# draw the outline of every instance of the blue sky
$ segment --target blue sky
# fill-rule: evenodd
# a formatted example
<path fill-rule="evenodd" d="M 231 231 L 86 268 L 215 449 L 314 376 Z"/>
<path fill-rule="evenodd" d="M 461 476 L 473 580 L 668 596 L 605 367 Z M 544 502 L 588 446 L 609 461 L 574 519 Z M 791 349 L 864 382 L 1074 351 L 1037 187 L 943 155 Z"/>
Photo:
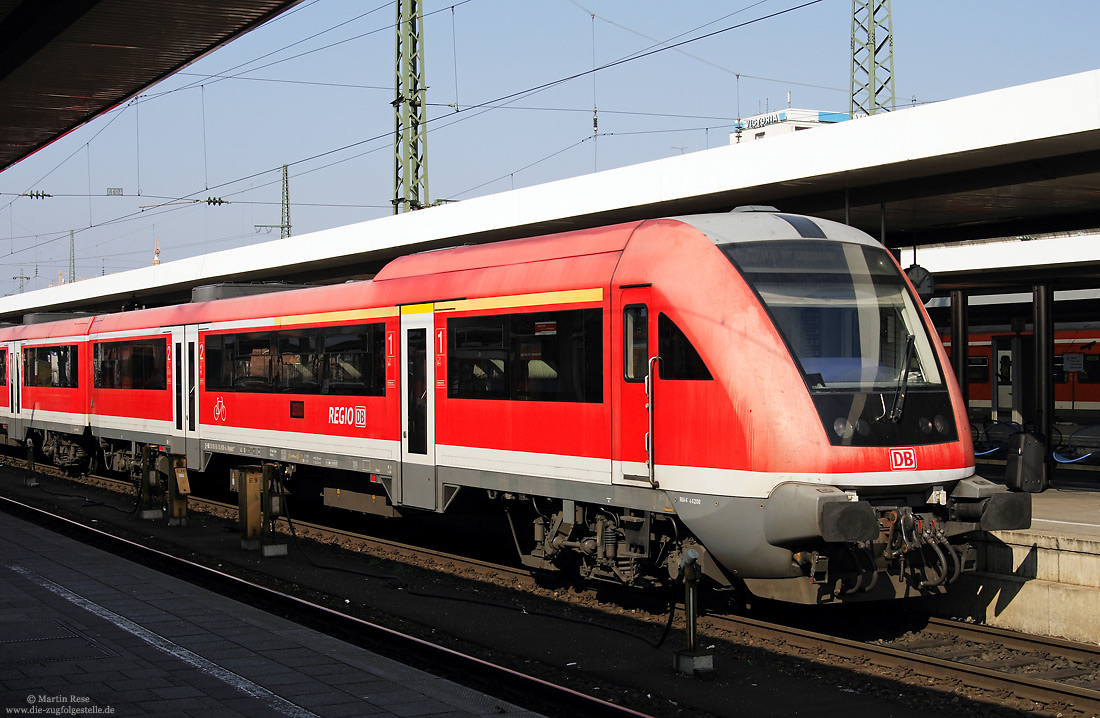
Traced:
<path fill-rule="evenodd" d="M 148 265 L 159 237 L 163 262 L 279 237 L 255 226 L 280 224 L 281 165 L 289 164 L 293 235 L 379 217 L 391 213 L 394 57 L 393 6 L 380 0 L 306 0 L 293 11 L 261 27 L 0 174 L 0 295 L 18 291 L 20 271 L 29 277 L 26 289 L 44 288 L 68 272 L 70 230 L 74 230 L 78 279 Z M 776 0 L 723 2 L 638 0 L 423 0 L 430 127 L 428 143 L 430 199 L 462 199 L 726 144 L 734 118 L 792 105 L 803 108 L 848 111 L 851 1 Z M 1094 32 L 1100 25 L 1100 3 L 1084 0 L 1038 3 L 1013 0 L 894 0 L 893 11 L 896 92 L 899 101 L 932 102 L 1099 68 Z M 591 73 L 597 67 L 658 47 L 657 41 L 677 42 L 724 29 L 713 36 Z M 1016 118 L 990 118 L 990 122 L 1042 122 L 1042 113 L 1028 107 Z M 532 95 L 509 96 L 580 73 L 587 73 Z M 55 195 L 41 200 L 16 197 L 31 190 Z M 597 109 L 599 135 L 593 138 L 593 106 Z M 481 106 L 509 95 L 507 106 Z M 210 196 L 230 203 L 211 207 L 204 200 Z M 107 196 L 108 188 L 120 188 L 124 196 Z"/>

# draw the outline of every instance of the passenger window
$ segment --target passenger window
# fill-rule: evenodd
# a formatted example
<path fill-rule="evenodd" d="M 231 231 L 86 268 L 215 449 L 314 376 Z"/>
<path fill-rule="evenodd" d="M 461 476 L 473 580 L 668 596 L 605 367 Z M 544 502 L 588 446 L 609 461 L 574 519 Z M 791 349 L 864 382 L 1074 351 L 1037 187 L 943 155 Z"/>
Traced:
<path fill-rule="evenodd" d="M 508 352 L 505 343 L 505 317 L 494 316 L 465 319 L 448 319 L 448 329 L 450 345 L 448 353 L 448 395 L 452 398 L 509 399 Z"/>
<path fill-rule="evenodd" d="M 1100 383 L 1100 355 L 1085 355 L 1084 359 L 1085 363 L 1084 371 L 1078 373 L 1077 381 L 1080 383 Z"/>
<path fill-rule="evenodd" d="M 78 388 L 78 346 L 75 345 L 28 347 L 24 352 L 24 386 Z"/>
<path fill-rule="evenodd" d="M 258 333 L 210 335 L 205 336 L 206 389 L 213 390 L 261 393 L 276 391 L 294 394 L 315 394 L 361 396 L 385 396 L 385 324 L 378 324 L 326 327 Z"/>
<path fill-rule="evenodd" d="M 167 386 L 167 341 L 164 337 L 132 341 L 98 342 L 94 343 L 94 387 L 100 389 L 166 390 Z"/>
<path fill-rule="evenodd" d="M 602 312 L 598 308 L 448 319 L 448 394 L 449 398 L 528 401 L 599 403 L 603 402 L 602 357 Z"/>
<path fill-rule="evenodd" d="M 989 358 L 980 356 L 978 357 L 968 357 L 967 378 L 968 383 L 977 384 L 984 384 L 989 383 Z"/>
<path fill-rule="evenodd" d="M 644 381 L 647 375 L 649 354 L 648 343 L 648 308 L 644 305 L 631 305 L 624 308 L 624 376 L 626 380 L 639 382 Z"/>
<path fill-rule="evenodd" d="M 659 377 L 664 380 L 711 380 L 712 376 L 694 347 L 685 335 L 668 316 L 661 312 L 658 319 L 658 349 L 662 360 L 659 364 Z"/>

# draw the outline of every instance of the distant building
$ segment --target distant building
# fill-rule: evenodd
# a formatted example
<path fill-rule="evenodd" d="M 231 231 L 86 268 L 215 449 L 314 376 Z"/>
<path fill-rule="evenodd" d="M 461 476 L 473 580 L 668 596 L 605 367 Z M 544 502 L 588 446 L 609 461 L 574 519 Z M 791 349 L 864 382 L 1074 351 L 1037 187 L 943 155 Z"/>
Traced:
<path fill-rule="evenodd" d="M 832 124 L 851 119 L 847 113 L 788 108 L 740 120 L 736 130 L 730 133 L 730 144 L 746 141 L 756 140 Z"/>

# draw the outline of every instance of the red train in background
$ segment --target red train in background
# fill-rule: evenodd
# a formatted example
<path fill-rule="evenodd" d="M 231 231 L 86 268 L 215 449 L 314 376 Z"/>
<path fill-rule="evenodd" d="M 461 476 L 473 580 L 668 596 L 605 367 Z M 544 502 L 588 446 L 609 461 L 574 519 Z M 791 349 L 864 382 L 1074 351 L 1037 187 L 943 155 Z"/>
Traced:
<path fill-rule="evenodd" d="M 986 422 L 1012 422 L 1024 424 L 1034 412 L 1034 340 L 1031 331 L 1015 331 L 1005 327 L 974 327 L 969 335 L 967 380 L 970 418 L 979 428 Z M 1053 367 L 1055 418 L 1060 423 L 1076 426 L 1100 423 L 1100 327 L 1077 324 L 1056 325 Z M 950 357 L 952 352 L 950 334 L 946 333 L 941 338 Z"/>
<path fill-rule="evenodd" d="M 744 586 L 757 595 L 807 604 L 939 593 L 974 562 L 968 532 L 1025 527 L 1030 521 L 1030 497 L 977 477 L 966 411 L 942 347 L 921 305 L 893 258 L 871 237 L 841 224 L 758 208 L 728 213 L 660 219 L 403 257 L 388 264 L 373 280 L 0 329 L 4 427 L 10 442 L 31 442 L 58 465 L 133 471 L 143 446 L 186 463 L 191 472 L 265 462 L 277 465 L 291 496 L 321 496 L 329 506 L 388 515 L 446 511 L 461 492 L 489 510 L 506 508 L 523 562 L 536 570 L 577 570 L 583 577 L 636 584 L 669 579 L 689 550 L 697 551 L 704 574 L 720 586 Z M 482 540 L 462 533 L 454 541 Z"/>

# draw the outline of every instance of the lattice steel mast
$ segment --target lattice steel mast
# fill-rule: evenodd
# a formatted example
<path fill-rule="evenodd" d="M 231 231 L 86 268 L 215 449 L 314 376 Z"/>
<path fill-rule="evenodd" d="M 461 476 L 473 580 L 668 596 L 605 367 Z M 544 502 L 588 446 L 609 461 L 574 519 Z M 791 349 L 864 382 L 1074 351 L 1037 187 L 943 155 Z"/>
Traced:
<path fill-rule="evenodd" d="M 851 47 L 852 51 L 850 116 L 872 115 L 879 111 L 895 110 L 893 47 L 890 0 L 853 0 Z"/>
<path fill-rule="evenodd" d="M 284 164 L 282 167 L 282 195 L 281 232 L 280 234 L 281 238 L 287 238 L 291 236 L 290 206 L 289 193 L 288 165 Z"/>
<path fill-rule="evenodd" d="M 395 162 L 393 210 L 395 214 L 425 207 L 429 205 L 428 190 L 426 136 L 426 86 L 424 81 L 423 21 L 421 0 L 396 0 L 396 95 L 393 105 L 395 109 Z"/>
<path fill-rule="evenodd" d="M 276 228 L 280 229 L 280 239 L 291 237 L 290 205 L 289 194 L 289 182 L 288 165 L 282 165 L 282 178 L 281 221 L 280 225 L 253 225 L 257 230 L 264 229 L 272 230 Z"/>

